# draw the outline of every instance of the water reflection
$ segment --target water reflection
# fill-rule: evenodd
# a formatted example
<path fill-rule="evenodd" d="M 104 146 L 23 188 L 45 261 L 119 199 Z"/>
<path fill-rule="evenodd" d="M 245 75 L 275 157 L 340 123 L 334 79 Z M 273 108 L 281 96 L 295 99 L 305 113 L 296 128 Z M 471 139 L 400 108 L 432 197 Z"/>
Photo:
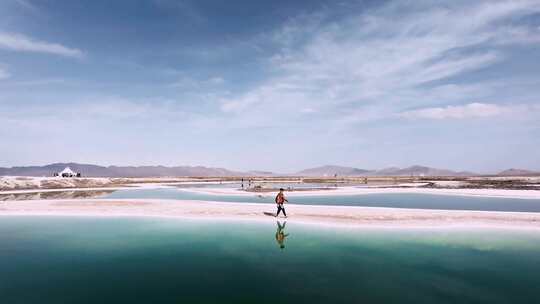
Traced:
<path fill-rule="evenodd" d="M 289 235 L 289 234 L 285 232 L 286 222 L 287 221 L 283 222 L 283 225 L 281 225 L 280 221 L 277 221 L 277 230 L 275 236 L 276 241 L 281 249 L 284 249 L 285 247 L 285 240 Z"/>
<path fill-rule="evenodd" d="M 83 199 L 96 198 L 108 195 L 114 192 L 115 190 L 96 190 L 92 191 L 61 191 L 39 192 L 26 193 L 6 194 L 0 194 L 0 201 L 12 201 L 29 200 L 52 199 Z"/>

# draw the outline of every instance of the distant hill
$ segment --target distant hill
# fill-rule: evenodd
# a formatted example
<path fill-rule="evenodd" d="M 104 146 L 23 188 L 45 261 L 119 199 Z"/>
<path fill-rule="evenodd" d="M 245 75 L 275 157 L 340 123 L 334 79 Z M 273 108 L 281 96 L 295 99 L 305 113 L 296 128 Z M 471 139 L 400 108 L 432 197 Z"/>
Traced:
<path fill-rule="evenodd" d="M 399 168 L 400 167 L 389 167 L 387 168 L 386 168 L 378 170 L 372 172 L 372 175 L 386 176 L 393 175 L 397 172 L 403 169 Z"/>
<path fill-rule="evenodd" d="M 540 172 L 522 169 L 511 168 L 500 172 L 496 175 L 501 176 L 540 176 Z"/>
<path fill-rule="evenodd" d="M 444 169 L 440 169 L 422 166 L 413 166 L 405 168 L 392 167 L 379 170 L 369 170 L 350 167 L 326 165 L 328 166 L 325 166 L 302 170 L 293 175 L 306 176 L 333 176 L 336 174 L 339 176 L 412 176 L 410 175 L 419 176 L 467 176 L 478 175 L 474 173 L 464 171 L 460 172 Z"/>
<path fill-rule="evenodd" d="M 459 172 L 446 169 L 430 168 L 432 167 L 420 166 L 417 165 L 409 167 L 400 169 L 401 168 L 391 168 L 380 170 L 375 172 L 374 175 L 383 176 L 407 176 L 411 175 L 418 176 L 467 176 L 478 175 L 472 172 L 462 171 Z"/>
<path fill-rule="evenodd" d="M 276 175 L 275 173 L 268 171 L 263 171 L 251 170 L 253 171 L 249 171 L 247 174 L 255 176 L 272 176 Z"/>
<path fill-rule="evenodd" d="M 198 166 L 177 166 L 173 167 L 157 166 L 102 166 L 89 164 L 69 163 L 56 163 L 42 166 L 32 166 L 5 168 L 0 168 L 0 175 L 29 176 L 51 176 L 56 172 L 62 171 L 65 167 L 70 167 L 73 171 L 81 173 L 85 177 L 155 177 L 178 176 L 194 176 L 198 177 L 219 176 L 231 176 L 254 175 L 249 173 L 237 172 L 221 168 L 217 168 Z"/>
<path fill-rule="evenodd" d="M 336 174 L 340 176 L 354 176 L 365 175 L 372 171 L 350 167 L 339 166 L 331 165 L 327 165 L 325 166 L 317 167 L 303 170 L 296 173 L 293 175 L 304 176 L 333 176 Z"/>
<path fill-rule="evenodd" d="M 42 166 L 26 166 L 6 168 L 0 167 L 0 176 L 4 175 L 23 176 L 51 176 L 56 172 L 62 171 L 65 167 L 70 167 L 74 172 L 79 172 L 85 177 L 162 177 L 185 176 L 201 177 L 220 176 L 275 176 L 279 174 L 267 171 L 252 171 L 244 172 L 234 171 L 222 168 L 198 166 L 176 166 L 172 167 L 162 166 L 102 166 L 90 164 L 68 163 L 55 163 Z M 288 175 L 300 176 L 325 177 L 332 177 L 336 174 L 339 176 L 474 176 L 479 174 L 466 171 L 455 171 L 416 165 L 404 168 L 394 167 L 385 168 L 377 170 L 370 170 L 352 167 L 332 165 L 326 165 L 307 169 Z M 540 172 L 522 169 L 518 169 L 512 168 L 501 172 L 496 175 L 501 176 L 540 176 Z"/>

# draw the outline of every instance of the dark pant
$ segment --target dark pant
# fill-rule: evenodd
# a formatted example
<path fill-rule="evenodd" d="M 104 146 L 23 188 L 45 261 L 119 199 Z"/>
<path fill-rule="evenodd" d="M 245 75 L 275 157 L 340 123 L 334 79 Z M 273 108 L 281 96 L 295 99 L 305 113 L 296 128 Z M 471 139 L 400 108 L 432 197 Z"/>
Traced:
<path fill-rule="evenodd" d="M 283 215 L 286 216 L 287 216 L 285 210 L 284 206 L 282 204 L 278 204 L 277 206 L 278 210 L 277 208 L 277 212 L 276 216 L 278 216 L 281 211 L 283 211 Z"/>

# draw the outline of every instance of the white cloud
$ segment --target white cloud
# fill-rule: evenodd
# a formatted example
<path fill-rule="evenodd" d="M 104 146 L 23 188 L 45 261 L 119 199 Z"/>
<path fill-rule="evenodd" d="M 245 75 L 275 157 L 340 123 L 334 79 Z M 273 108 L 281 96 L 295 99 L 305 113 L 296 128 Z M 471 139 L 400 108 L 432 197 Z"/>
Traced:
<path fill-rule="evenodd" d="M 37 10 L 36 6 L 29 1 L 25 0 L 15 0 L 18 4 L 24 8 L 32 11 L 36 11 Z"/>
<path fill-rule="evenodd" d="M 280 50 L 268 62 L 272 77 L 244 92 L 221 100 L 221 111 L 243 116 L 247 121 L 256 120 L 262 123 L 271 121 L 272 117 L 266 114 L 277 109 L 315 109 L 329 117 L 333 115 L 335 121 L 365 121 L 365 117 L 376 119 L 392 116 L 403 108 L 433 106 L 442 104 L 461 103 L 476 97 L 491 97 L 490 84 L 481 78 L 466 83 L 452 82 L 452 78 L 485 68 L 508 59 L 504 49 L 498 49 L 503 44 L 511 44 L 519 42 L 510 38 L 509 21 L 540 11 L 539 1 L 494 1 L 478 2 L 473 5 L 467 2 L 453 2 L 442 8 L 423 2 L 415 3 L 412 8 L 410 2 L 395 1 L 378 9 L 370 10 L 360 15 L 343 18 L 325 25 L 320 15 L 315 16 L 313 23 L 303 15 L 300 22 L 293 20 L 274 33 L 267 35 Z M 538 43 L 531 35 L 531 31 L 520 30 L 519 43 Z M 301 111 L 289 111 L 290 116 Z M 485 113 L 496 110 L 485 108 Z M 370 115 L 363 115 L 367 110 Z"/>
<path fill-rule="evenodd" d="M 9 50 L 29 52 L 45 53 L 69 57 L 81 58 L 85 55 L 81 50 L 64 46 L 60 44 L 36 40 L 32 38 L 19 34 L 12 33 L 0 32 L 0 48 Z"/>
<path fill-rule="evenodd" d="M 221 110 L 224 112 L 240 112 L 246 109 L 251 105 L 261 102 L 264 102 L 263 98 L 264 99 L 271 94 L 266 88 L 260 88 L 260 89 L 248 93 L 244 95 L 240 98 L 230 99 L 222 99 L 221 103 Z"/>
<path fill-rule="evenodd" d="M 310 114 L 311 113 L 316 113 L 317 111 L 315 109 L 311 108 L 303 108 L 299 111 L 302 113 Z"/>
<path fill-rule="evenodd" d="M 15 104 L 0 103 L 0 117 L 7 127 L 14 128 L 23 128 L 27 131 L 40 132 L 58 131 L 68 125 L 72 126 L 68 132 L 83 129 L 88 125 L 99 126 L 110 124 L 143 123 L 149 125 L 153 124 L 166 123 L 170 126 L 174 124 L 180 124 L 184 126 L 197 123 L 202 120 L 195 114 L 184 111 L 180 108 L 175 100 L 156 98 L 131 99 L 119 96 L 96 95 L 81 97 L 68 103 L 52 101 L 45 99 L 41 102 L 21 107 Z M 60 120 L 65 124 L 57 124 Z"/>
<path fill-rule="evenodd" d="M 217 85 L 218 84 L 222 84 L 226 81 L 221 77 L 213 77 L 207 80 L 208 83 Z"/>
<path fill-rule="evenodd" d="M 221 77 L 216 76 L 206 79 L 200 80 L 202 79 L 198 79 L 191 77 L 185 76 L 180 78 L 180 79 L 173 83 L 168 85 L 170 87 L 174 87 L 183 89 L 194 90 L 199 90 L 205 87 L 222 85 L 226 81 Z"/>
<path fill-rule="evenodd" d="M 525 26 L 509 26 L 504 28 L 503 28 L 498 32 L 497 37 L 493 39 L 494 43 L 505 45 L 512 44 L 525 44 L 540 43 L 540 32 L 532 28 Z"/>
<path fill-rule="evenodd" d="M 4 85 L 11 86 L 20 86 L 24 87 L 33 86 L 45 86 L 59 84 L 68 84 L 69 82 L 68 80 L 60 78 L 46 78 L 42 79 L 25 80 L 19 81 L 12 81 Z"/>
<path fill-rule="evenodd" d="M 523 106 L 501 105 L 481 103 L 472 103 L 464 105 L 440 107 L 424 108 L 400 113 L 398 116 L 409 119 L 433 119 L 437 120 L 446 119 L 460 119 L 481 118 L 485 118 L 506 115 L 522 113 L 525 108 Z"/>

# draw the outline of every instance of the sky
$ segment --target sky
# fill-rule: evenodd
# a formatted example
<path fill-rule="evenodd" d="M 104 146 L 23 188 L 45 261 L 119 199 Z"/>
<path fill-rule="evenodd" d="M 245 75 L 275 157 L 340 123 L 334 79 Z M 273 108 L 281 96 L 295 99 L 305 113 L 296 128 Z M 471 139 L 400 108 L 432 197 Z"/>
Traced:
<path fill-rule="evenodd" d="M 0 5 L 0 166 L 41 165 L 54 162 L 77 162 L 107 165 L 204 165 L 239 170 L 265 170 L 287 173 L 315 166 L 331 164 L 371 169 L 417 165 L 490 173 L 513 167 L 540 170 L 540 0 L 486 1 L 317 1 L 230 1 L 144 0 L 106 1 L 1 0 Z"/>

